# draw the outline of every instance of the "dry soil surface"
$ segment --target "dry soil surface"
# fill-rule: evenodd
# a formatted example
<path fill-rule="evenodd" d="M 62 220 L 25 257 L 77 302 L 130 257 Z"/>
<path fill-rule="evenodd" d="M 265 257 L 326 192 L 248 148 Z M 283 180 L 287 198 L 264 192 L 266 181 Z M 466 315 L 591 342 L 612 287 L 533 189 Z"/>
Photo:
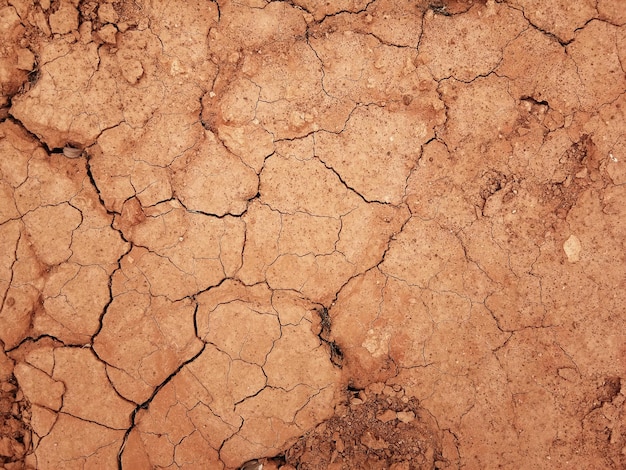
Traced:
<path fill-rule="evenodd" d="M 122 0 L 0 0 L 0 463 L 7 469 L 443 469 L 620 469 L 626 467 L 626 7 L 624 0 L 289 0 Z"/>

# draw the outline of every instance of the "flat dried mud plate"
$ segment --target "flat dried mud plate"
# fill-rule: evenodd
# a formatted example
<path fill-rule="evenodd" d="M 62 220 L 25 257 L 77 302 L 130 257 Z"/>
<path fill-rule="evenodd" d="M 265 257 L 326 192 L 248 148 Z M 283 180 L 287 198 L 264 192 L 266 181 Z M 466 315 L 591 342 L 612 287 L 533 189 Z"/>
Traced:
<path fill-rule="evenodd" d="M 626 459 L 626 55 L 626 11 L 621 0 L 540 1 L 534 0 L 344 0 L 332 1 L 0 0 L 0 412 L 0 465 L 8 469 L 356 469 L 626 468 Z"/>

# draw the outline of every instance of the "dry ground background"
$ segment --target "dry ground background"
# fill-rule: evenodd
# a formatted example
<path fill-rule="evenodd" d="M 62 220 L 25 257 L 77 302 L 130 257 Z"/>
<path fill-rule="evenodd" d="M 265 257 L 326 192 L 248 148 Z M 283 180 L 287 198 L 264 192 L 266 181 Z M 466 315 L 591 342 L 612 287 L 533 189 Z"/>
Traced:
<path fill-rule="evenodd" d="M 218 469 L 227 468 L 374 469 L 617 469 L 626 467 L 626 329 L 626 2 L 622 0 L 494 0 L 178 1 L 0 0 L 0 340 L 4 347 L 0 363 L 0 458 L 5 469 Z"/>

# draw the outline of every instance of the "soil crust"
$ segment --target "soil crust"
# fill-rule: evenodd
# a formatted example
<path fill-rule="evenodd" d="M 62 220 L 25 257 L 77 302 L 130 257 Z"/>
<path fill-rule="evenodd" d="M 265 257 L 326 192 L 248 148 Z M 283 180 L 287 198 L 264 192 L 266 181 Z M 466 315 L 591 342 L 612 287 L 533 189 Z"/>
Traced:
<path fill-rule="evenodd" d="M 0 0 L 0 466 L 9 470 L 74 468 L 275 470 L 358 469 L 626 468 L 626 11 L 622 0 L 541 1 L 537 0 L 217 0 Z"/>

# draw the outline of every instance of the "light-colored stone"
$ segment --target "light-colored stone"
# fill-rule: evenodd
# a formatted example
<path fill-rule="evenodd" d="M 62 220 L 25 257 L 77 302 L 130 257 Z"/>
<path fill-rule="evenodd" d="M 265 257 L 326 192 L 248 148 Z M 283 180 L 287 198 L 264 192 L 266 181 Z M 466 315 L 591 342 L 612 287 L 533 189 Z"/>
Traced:
<path fill-rule="evenodd" d="M 569 262 L 574 263 L 580 261 L 580 257 L 582 250 L 582 245 L 580 240 L 577 236 L 572 234 L 568 238 L 563 245 L 563 249 L 566 255 Z"/>

